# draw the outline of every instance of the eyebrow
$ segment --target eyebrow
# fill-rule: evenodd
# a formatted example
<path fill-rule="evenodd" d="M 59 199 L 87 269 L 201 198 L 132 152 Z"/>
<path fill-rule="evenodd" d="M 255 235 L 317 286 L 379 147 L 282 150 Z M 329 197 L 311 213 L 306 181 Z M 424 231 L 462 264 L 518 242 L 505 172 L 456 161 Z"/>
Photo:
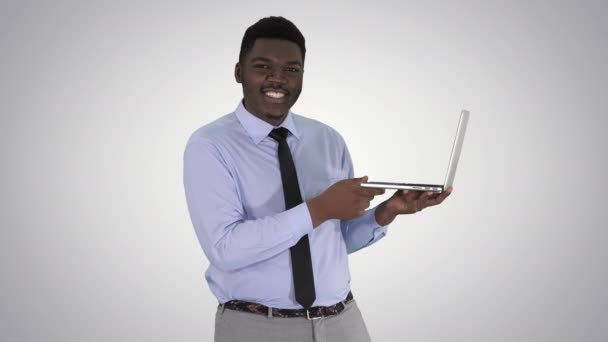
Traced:
<path fill-rule="evenodd" d="M 272 63 L 272 60 L 268 58 L 264 57 L 255 57 L 251 59 L 250 62 L 261 61 L 269 63 Z M 295 65 L 302 66 L 302 63 L 299 61 L 289 61 L 285 64 L 291 65 Z"/>

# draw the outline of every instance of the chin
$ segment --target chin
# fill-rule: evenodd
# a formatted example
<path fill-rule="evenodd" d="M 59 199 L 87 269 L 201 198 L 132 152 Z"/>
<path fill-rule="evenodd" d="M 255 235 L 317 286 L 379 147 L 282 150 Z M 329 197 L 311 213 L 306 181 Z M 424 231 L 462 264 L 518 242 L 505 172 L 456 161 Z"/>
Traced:
<path fill-rule="evenodd" d="M 264 113 L 265 116 L 269 118 L 275 119 L 279 119 L 285 116 L 285 114 L 286 116 L 288 111 L 284 112 L 286 113 L 274 113 L 268 112 Z"/>
<path fill-rule="evenodd" d="M 285 115 L 289 112 L 289 108 L 288 107 L 284 108 L 278 108 L 274 107 L 276 108 L 267 108 L 267 110 L 263 113 L 267 116 L 274 117 L 281 117 Z"/>

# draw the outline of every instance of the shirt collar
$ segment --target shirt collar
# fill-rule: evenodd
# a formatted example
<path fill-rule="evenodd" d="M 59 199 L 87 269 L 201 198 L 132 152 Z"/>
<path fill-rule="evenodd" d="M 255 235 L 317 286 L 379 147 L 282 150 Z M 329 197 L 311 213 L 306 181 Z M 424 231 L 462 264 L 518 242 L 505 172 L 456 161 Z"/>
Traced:
<path fill-rule="evenodd" d="M 282 123 L 277 127 L 275 127 L 268 123 L 260 119 L 248 111 L 244 106 L 242 100 L 241 100 L 235 111 L 236 117 L 257 146 L 263 139 L 267 137 L 273 128 L 284 127 L 299 140 L 300 136 L 293 119 L 293 114 L 290 110 Z"/>

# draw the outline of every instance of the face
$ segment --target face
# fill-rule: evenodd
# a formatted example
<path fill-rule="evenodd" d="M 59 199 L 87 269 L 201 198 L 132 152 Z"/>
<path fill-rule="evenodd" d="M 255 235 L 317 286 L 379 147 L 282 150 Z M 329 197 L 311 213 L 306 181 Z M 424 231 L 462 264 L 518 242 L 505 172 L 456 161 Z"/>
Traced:
<path fill-rule="evenodd" d="M 244 106 L 250 113 L 274 126 L 278 126 L 284 119 L 290 109 L 297 100 L 302 90 L 303 76 L 303 61 L 299 46 L 291 41 L 275 39 L 258 38 L 255 42 L 253 48 L 243 59 L 242 63 L 237 63 L 235 67 L 235 77 L 237 82 L 242 84 L 244 99 Z"/>

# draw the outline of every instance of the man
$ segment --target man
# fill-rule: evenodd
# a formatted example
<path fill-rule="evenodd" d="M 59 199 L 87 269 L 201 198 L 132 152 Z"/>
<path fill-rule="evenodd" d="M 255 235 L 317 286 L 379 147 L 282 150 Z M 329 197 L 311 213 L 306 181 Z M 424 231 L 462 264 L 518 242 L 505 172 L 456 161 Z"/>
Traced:
<path fill-rule="evenodd" d="M 243 38 L 238 62 L 235 67 L 235 80 L 242 85 L 243 99 L 234 111 L 198 129 L 189 139 L 184 155 L 184 184 L 191 219 L 201 246 L 210 262 L 205 278 L 220 304 L 216 312 L 215 342 L 300 341 L 370 341 L 367 329 L 351 292 L 347 255 L 372 244 L 385 236 L 388 224 L 401 214 L 411 214 L 442 202 L 452 189 L 440 194 L 399 191 L 375 208 L 367 210 L 374 196 L 382 194 L 385 190 L 360 187 L 367 177 L 354 178 L 353 166 L 345 141 L 329 126 L 289 111 L 301 94 L 306 50 L 304 37 L 293 23 L 281 16 L 262 19 L 247 29 Z"/>

